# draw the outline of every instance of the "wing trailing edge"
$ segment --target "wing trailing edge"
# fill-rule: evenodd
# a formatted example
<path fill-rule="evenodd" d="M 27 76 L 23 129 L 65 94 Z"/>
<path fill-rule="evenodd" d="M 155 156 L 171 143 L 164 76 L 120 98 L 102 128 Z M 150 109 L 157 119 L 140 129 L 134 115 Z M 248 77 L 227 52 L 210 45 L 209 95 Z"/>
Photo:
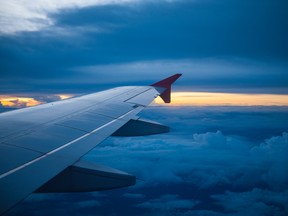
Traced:
<path fill-rule="evenodd" d="M 153 121 L 139 119 L 137 120 L 131 119 L 124 125 L 115 132 L 112 136 L 141 136 L 157 134 L 162 133 L 166 133 L 170 131 L 170 129 L 169 127 L 156 122 L 151 122 Z"/>
<path fill-rule="evenodd" d="M 57 193 L 80 192 L 85 192 L 106 190 L 124 187 L 130 186 L 136 184 L 136 177 L 134 176 L 116 169 L 93 163 L 81 160 L 76 163 L 63 171 L 49 181 L 38 189 L 35 193 Z"/>
<path fill-rule="evenodd" d="M 158 91 L 159 89 L 161 93 L 160 96 L 166 104 L 171 102 L 171 85 L 183 74 L 176 74 L 174 75 L 169 77 L 153 84 L 150 86 L 152 86 L 157 88 Z"/>

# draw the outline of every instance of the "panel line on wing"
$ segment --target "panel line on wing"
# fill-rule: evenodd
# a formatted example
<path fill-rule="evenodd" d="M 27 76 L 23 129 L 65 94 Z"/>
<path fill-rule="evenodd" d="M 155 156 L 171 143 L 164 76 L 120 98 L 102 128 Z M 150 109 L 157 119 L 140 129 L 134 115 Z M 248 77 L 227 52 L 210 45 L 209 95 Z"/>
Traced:
<path fill-rule="evenodd" d="M 34 149 L 28 148 L 23 146 L 19 146 L 12 143 L 5 142 L 1 142 L 0 144 L 3 145 L 8 146 L 12 146 L 18 148 L 27 150 L 42 154 L 46 154 L 42 152 Z"/>
<path fill-rule="evenodd" d="M 133 98 L 138 96 L 150 90 L 151 89 L 153 88 L 150 88 L 146 90 L 135 95 L 134 95 L 131 97 L 125 100 L 124 102 L 126 102 Z"/>
<path fill-rule="evenodd" d="M 56 123 L 55 125 L 61 126 L 62 127 L 69 128 L 75 130 L 81 131 L 86 133 L 90 133 L 90 132 L 83 129 L 70 126 L 61 124 L 62 123 Z"/>
<path fill-rule="evenodd" d="M 97 128 L 91 132 L 83 135 L 84 136 L 78 137 L 78 138 L 71 141 L 65 144 L 60 147 L 49 152 L 37 158 L 22 165 L 7 172 L 0 175 L 0 179 L 1 179 L 7 176 L 32 164 L 42 159 L 59 151 L 65 148 L 82 139 L 104 128 L 122 118 L 129 114 L 135 110 L 132 110 L 124 114 L 118 118 L 111 121 Z"/>
<path fill-rule="evenodd" d="M 122 92 L 118 94 L 103 100 L 101 102 L 97 101 L 94 103 L 75 111 L 70 112 L 67 114 L 59 116 L 55 116 L 51 119 L 42 123 L 35 122 L 28 127 L 21 129 L 23 130 L 14 131 L 10 133 L 4 134 L 2 137 L 0 134 L 0 141 L 4 141 L 8 140 L 11 136 L 21 136 L 26 134 L 26 132 L 30 133 L 31 131 L 33 132 L 36 128 L 36 131 L 39 127 L 48 125 L 53 124 L 61 119 L 69 118 L 91 109 L 92 108 L 106 103 L 110 100 L 114 100 L 120 97 L 135 91 L 136 87 L 134 87 L 126 91 Z M 41 107 L 47 106 L 50 104 L 48 103 L 32 107 L 28 107 L 23 109 L 15 110 L 8 112 L 0 113 L 0 118 L 4 117 L 5 118 L 6 116 L 16 112 L 18 114 L 23 114 L 23 112 L 28 111 L 35 110 Z M 56 106 L 56 104 L 59 105 L 64 102 L 66 102 L 66 103 L 70 100 L 80 101 L 82 96 L 83 97 L 92 96 L 94 95 L 93 94 L 87 95 L 81 96 L 66 100 L 54 102 L 50 105 Z"/>

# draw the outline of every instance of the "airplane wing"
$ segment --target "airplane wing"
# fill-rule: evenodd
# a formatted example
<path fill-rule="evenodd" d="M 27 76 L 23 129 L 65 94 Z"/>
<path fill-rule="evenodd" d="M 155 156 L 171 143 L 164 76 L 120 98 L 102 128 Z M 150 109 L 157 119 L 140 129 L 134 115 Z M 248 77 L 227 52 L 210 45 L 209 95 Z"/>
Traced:
<path fill-rule="evenodd" d="M 102 190 L 128 186 L 136 183 L 136 177 L 124 172 L 100 165 L 82 161 L 81 157 L 111 135 L 118 136 L 134 136 L 161 133 L 169 131 L 169 127 L 156 123 L 142 120 L 136 115 L 159 95 L 166 103 L 170 103 L 171 84 L 179 78 L 182 74 L 176 74 L 150 86 L 132 86 L 120 87 L 100 92 L 60 101 L 3 113 L 0 114 L 0 214 L 4 213 L 33 192 L 78 192 Z"/>

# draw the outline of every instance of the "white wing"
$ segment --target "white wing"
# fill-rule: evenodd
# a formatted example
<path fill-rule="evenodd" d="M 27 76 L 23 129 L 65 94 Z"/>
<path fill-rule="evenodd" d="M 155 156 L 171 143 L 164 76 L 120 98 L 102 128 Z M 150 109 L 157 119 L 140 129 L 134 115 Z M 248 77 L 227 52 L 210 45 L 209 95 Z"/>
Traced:
<path fill-rule="evenodd" d="M 140 120 L 137 114 L 154 100 L 159 94 L 165 102 L 170 102 L 171 84 L 182 75 L 177 74 L 150 86 L 139 86 L 121 87 L 79 97 L 23 109 L 8 112 L 0 114 L 0 215 L 33 192 L 55 192 L 90 191 L 102 190 L 132 185 L 136 182 L 135 177 L 121 171 L 95 164 L 88 163 L 79 159 L 85 154 L 111 135 L 124 136 L 149 134 L 167 132 L 169 128 L 162 125 Z"/>

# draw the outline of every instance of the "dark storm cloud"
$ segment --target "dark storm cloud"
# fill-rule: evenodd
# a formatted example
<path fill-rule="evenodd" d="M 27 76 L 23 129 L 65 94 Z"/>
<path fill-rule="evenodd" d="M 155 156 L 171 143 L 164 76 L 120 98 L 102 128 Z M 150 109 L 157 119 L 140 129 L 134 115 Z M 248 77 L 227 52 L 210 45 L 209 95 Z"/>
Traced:
<path fill-rule="evenodd" d="M 288 36 L 288 30 L 286 26 L 287 15 L 286 10 L 288 2 L 279 0 L 272 2 L 268 0 L 262 1 L 226 1 L 181 1 L 168 4 L 165 2 L 143 4 L 139 7 L 126 7 L 110 6 L 90 8 L 60 15 L 58 19 L 59 25 L 77 26 L 90 25 L 103 26 L 103 29 L 112 24 L 120 27 L 117 31 L 113 31 L 109 34 L 98 35 L 96 42 L 98 52 L 112 60 L 128 61 L 143 59 L 156 59 L 219 56 L 247 56 L 261 58 L 275 57 L 287 58 L 287 42 L 285 38 Z"/>
<path fill-rule="evenodd" d="M 164 74 L 182 72 L 197 78 L 189 79 L 181 85 L 186 87 L 198 85 L 198 90 L 207 90 L 219 89 L 223 91 L 237 91 L 234 89 L 244 89 L 249 92 L 268 92 L 287 93 L 287 66 L 288 46 L 287 41 L 288 35 L 287 24 L 286 1 L 231 1 L 223 0 L 221 1 L 164 1 L 133 4 L 108 5 L 94 7 L 74 8 L 67 10 L 57 10 L 46 15 L 53 20 L 53 24 L 33 32 L 24 32 L 10 36 L 2 36 L 0 40 L 1 70 L 1 91 L 31 91 L 35 90 L 48 91 L 72 90 L 81 91 L 99 89 L 119 84 L 129 84 L 135 80 L 140 80 L 144 77 L 161 77 L 157 74 Z M 182 67 L 187 59 L 195 62 L 202 61 L 203 65 L 211 65 L 210 72 L 205 77 L 201 77 L 202 69 L 195 70 Z M 135 67 L 133 73 L 121 65 L 134 65 L 137 63 L 149 65 L 139 70 Z M 84 69 L 88 67 L 97 67 L 95 72 L 89 75 L 75 69 Z M 214 70 L 210 58 L 222 61 L 223 65 Z M 239 66 L 239 72 L 225 70 L 225 64 L 232 66 L 235 70 Z M 249 73 L 244 71 L 241 76 L 241 69 L 250 65 Z M 153 62 L 164 66 L 155 71 Z M 96 70 L 103 67 L 113 68 L 113 72 L 110 70 Z M 166 68 L 172 64 L 176 68 L 172 71 Z M 240 58 L 240 62 L 235 64 L 234 58 Z M 258 68 L 254 68 L 254 62 L 259 63 Z"/>
<path fill-rule="evenodd" d="M 285 63 L 280 64 L 270 62 L 265 63 L 261 62 L 253 62 L 242 59 L 218 60 L 220 59 L 207 58 L 209 59 L 196 59 L 174 60 L 146 61 L 107 65 L 96 65 L 92 66 L 78 67 L 72 70 L 78 71 L 83 76 L 78 78 L 86 82 L 95 82 L 99 76 L 98 82 L 108 83 L 115 81 L 109 77 L 104 75 L 109 74 L 113 76 L 118 76 L 115 82 L 120 84 L 122 83 L 132 85 L 136 83 L 144 85 L 151 84 L 153 80 L 160 79 L 171 74 L 178 72 L 183 73 L 183 78 L 177 82 L 176 88 L 184 90 L 209 91 L 222 91 L 256 93 L 287 93 L 288 79 L 288 65 Z M 148 78 L 144 79 L 140 76 L 145 73 Z M 151 79 L 150 84 L 148 79 Z"/>

